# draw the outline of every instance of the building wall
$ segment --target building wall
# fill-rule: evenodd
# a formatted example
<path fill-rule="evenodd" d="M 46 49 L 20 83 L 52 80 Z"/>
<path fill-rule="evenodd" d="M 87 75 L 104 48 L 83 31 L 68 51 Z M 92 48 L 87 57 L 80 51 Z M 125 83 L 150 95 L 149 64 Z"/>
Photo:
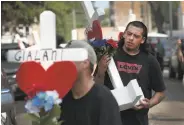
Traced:
<path fill-rule="evenodd" d="M 115 22 L 115 26 L 126 26 L 128 24 L 129 20 L 129 12 L 132 7 L 133 12 L 136 16 L 136 20 L 143 21 L 147 26 L 150 31 L 151 29 L 151 13 L 150 8 L 148 4 L 148 2 L 144 1 L 136 1 L 132 2 L 128 1 L 114 1 L 114 8 L 113 6 L 114 12 Z"/>
<path fill-rule="evenodd" d="M 181 1 L 182 12 L 184 13 L 184 1 Z"/>

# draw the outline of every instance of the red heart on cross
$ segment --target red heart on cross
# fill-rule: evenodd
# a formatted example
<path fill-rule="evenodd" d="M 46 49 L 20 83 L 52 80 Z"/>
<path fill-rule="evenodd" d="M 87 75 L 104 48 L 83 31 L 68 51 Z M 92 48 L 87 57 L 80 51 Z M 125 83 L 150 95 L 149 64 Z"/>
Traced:
<path fill-rule="evenodd" d="M 103 38 L 101 26 L 99 21 L 98 20 L 94 20 L 92 26 L 92 30 L 88 31 L 87 34 L 87 39 L 89 40 L 95 38 L 97 40 L 101 40 Z"/>
<path fill-rule="evenodd" d="M 28 95 L 33 96 L 37 93 L 35 92 L 51 90 L 56 90 L 58 93 L 60 98 L 62 98 L 69 92 L 73 85 L 77 77 L 77 70 L 74 63 L 69 61 L 56 62 L 54 63 L 46 70 L 40 64 L 33 61 L 31 62 L 26 62 L 22 64 L 21 65 L 16 75 L 16 79 L 21 90 L 25 92 Z"/>

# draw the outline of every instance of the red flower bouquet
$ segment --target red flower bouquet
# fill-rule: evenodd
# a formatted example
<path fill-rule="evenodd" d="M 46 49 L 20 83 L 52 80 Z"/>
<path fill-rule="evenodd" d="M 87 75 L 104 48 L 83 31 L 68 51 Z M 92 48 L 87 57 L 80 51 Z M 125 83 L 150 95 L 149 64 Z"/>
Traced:
<path fill-rule="evenodd" d="M 90 43 L 93 47 L 97 55 L 98 62 L 100 60 L 103 55 L 107 53 L 108 55 L 113 56 L 115 54 L 116 50 L 118 47 L 118 43 L 112 39 L 107 39 L 109 40 L 104 39 L 102 40 L 98 40 L 90 41 Z"/>

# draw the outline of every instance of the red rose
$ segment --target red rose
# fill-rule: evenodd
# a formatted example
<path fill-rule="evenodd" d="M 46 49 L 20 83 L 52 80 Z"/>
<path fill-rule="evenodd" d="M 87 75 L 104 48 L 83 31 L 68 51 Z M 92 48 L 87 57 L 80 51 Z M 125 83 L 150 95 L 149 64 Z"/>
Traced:
<path fill-rule="evenodd" d="M 115 40 L 110 39 L 108 41 L 107 39 L 107 44 L 111 45 L 113 48 L 118 48 L 118 46 L 117 42 L 113 41 Z"/>
<path fill-rule="evenodd" d="M 118 41 L 122 39 L 121 38 L 123 37 L 123 32 L 120 32 L 118 36 Z"/>

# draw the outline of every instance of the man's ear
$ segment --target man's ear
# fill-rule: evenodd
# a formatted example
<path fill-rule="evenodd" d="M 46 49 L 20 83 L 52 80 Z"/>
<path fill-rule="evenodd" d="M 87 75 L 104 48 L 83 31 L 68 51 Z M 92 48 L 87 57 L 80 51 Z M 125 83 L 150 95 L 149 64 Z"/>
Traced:
<path fill-rule="evenodd" d="M 144 37 L 141 42 L 142 45 L 145 41 L 146 40 L 145 37 Z"/>
<path fill-rule="evenodd" d="M 89 64 L 90 66 L 90 61 L 87 59 L 83 61 L 83 68 L 88 68 Z"/>
<path fill-rule="evenodd" d="M 93 70 L 91 76 L 94 76 L 95 70 L 96 72 L 97 64 L 96 64 L 94 65 L 93 66 Z"/>

